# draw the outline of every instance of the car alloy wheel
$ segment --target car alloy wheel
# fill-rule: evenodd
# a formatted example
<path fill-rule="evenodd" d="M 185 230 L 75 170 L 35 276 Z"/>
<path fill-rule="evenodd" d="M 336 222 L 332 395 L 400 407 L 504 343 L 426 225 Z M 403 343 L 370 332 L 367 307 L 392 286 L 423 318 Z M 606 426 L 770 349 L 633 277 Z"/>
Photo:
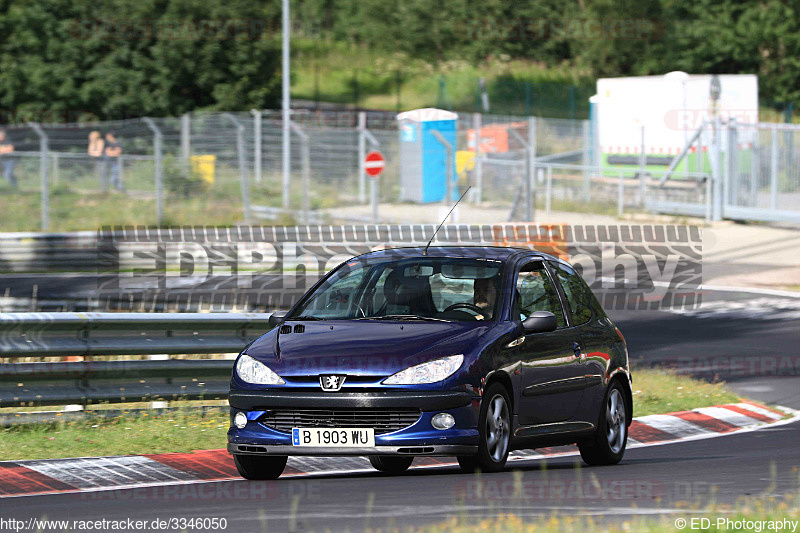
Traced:
<path fill-rule="evenodd" d="M 497 463 L 504 462 L 507 454 L 510 437 L 510 418 L 507 404 L 504 397 L 500 394 L 495 394 L 489 402 L 486 419 L 486 444 L 487 450 L 491 458 Z"/>
<path fill-rule="evenodd" d="M 486 472 L 497 472 L 503 469 L 507 460 L 510 446 L 512 428 L 510 404 L 505 387 L 499 383 L 493 383 L 484 392 L 479 421 L 479 443 L 477 456 L 458 456 L 458 463 L 465 472 L 472 472 L 479 470 Z"/>
<path fill-rule="evenodd" d="M 609 448 L 615 454 L 619 454 L 625 443 L 626 432 L 627 430 L 624 401 L 621 394 L 618 389 L 614 388 L 609 395 L 606 406 L 606 432 Z"/>
<path fill-rule="evenodd" d="M 588 465 L 610 465 L 618 463 L 624 455 L 627 442 L 628 414 L 622 386 L 619 381 L 613 381 L 607 390 L 599 413 L 597 426 L 594 435 L 578 443 L 581 456 Z"/>

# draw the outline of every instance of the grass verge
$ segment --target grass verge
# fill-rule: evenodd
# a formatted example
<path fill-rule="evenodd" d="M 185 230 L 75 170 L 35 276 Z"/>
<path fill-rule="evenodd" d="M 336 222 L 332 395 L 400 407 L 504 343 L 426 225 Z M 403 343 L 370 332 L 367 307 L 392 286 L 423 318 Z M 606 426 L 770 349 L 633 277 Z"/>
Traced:
<path fill-rule="evenodd" d="M 697 408 L 738 402 L 740 397 L 732 391 L 723 383 L 711 383 L 663 370 L 647 369 L 633 372 L 633 384 L 634 416 L 642 416 L 689 410 Z"/>
<path fill-rule="evenodd" d="M 512 513 L 480 520 L 470 519 L 467 512 L 458 517 L 422 530 L 430 533 L 448 532 L 463 533 L 490 531 L 500 533 L 583 533 L 587 531 L 603 531 L 609 533 L 637 532 L 646 533 L 674 532 L 683 530 L 756 532 L 767 531 L 792 531 L 792 524 L 797 522 L 800 514 L 800 488 L 778 495 L 761 495 L 742 498 L 731 505 L 712 502 L 704 505 L 688 504 L 683 512 L 669 512 L 659 515 L 630 513 L 629 518 L 619 521 L 603 517 L 567 514 L 555 511 L 549 516 L 523 520 L 520 516 Z"/>
<path fill-rule="evenodd" d="M 199 413 L 188 409 L 179 409 L 156 417 L 149 414 L 123 414 L 115 418 L 36 425 L 19 425 L 0 429 L 0 456 L 5 460 L 13 460 L 181 452 L 203 449 L 225 448 L 229 416 L 224 412 Z M 740 398 L 721 383 L 712 384 L 661 370 L 643 370 L 634 372 L 634 416 L 672 412 L 735 402 Z"/>

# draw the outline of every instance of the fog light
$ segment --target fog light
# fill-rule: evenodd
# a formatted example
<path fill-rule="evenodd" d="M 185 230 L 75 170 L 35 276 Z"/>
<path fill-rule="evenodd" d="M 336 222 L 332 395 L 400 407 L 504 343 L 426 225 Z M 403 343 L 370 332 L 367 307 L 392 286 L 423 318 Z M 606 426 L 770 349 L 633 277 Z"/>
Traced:
<path fill-rule="evenodd" d="M 432 426 L 437 429 L 442 430 L 449 429 L 453 427 L 455 423 L 455 419 L 451 414 L 447 413 L 437 413 L 432 419 Z"/>
<path fill-rule="evenodd" d="M 237 412 L 235 416 L 234 417 L 234 424 L 237 428 L 241 429 L 245 428 L 246 425 L 248 421 L 246 416 L 245 413 L 241 412 Z"/>

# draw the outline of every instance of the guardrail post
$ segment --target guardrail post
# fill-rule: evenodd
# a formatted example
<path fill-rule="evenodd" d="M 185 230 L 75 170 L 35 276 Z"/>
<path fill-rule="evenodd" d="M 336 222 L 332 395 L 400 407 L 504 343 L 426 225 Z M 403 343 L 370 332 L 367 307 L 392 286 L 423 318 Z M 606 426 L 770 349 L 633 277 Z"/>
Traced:
<path fill-rule="evenodd" d="M 143 121 L 154 134 L 154 154 L 155 176 L 156 200 L 156 214 L 157 224 L 161 224 L 163 217 L 163 176 L 162 153 L 163 138 L 162 133 L 151 118 L 147 117 L 143 117 Z"/>
<path fill-rule="evenodd" d="M 240 186 L 242 197 L 244 218 L 246 222 L 251 222 L 251 217 L 248 176 L 244 139 L 244 126 L 235 116 L 230 113 L 225 113 L 226 118 L 235 126 L 237 131 L 236 140 L 238 160 L 238 164 L 240 171 Z"/>
<path fill-rule="evenodd" d="M 618 191 L 618 216 L 621 217 L 623 216 L 624 204 L 624 174 L 621 170 L 619 174 Z"/>
<path fill-rule="evenodd" d="M 256 183 L 261 183 L 262 179 L 262 110 L 251 109 L 251 114 L 253 115 L 254 125 L 254 178 Z"/>
<path fill-rule="evenodd" d="M 49 226 L 49 183 L 48 166 L 49 140 L 47 135 L 38 123 L 31 122 L 29 125 L 39 137 L 40 143 L 40 166 L 41 188 L 41 227 L 42 231 L 47 231 Z"/>

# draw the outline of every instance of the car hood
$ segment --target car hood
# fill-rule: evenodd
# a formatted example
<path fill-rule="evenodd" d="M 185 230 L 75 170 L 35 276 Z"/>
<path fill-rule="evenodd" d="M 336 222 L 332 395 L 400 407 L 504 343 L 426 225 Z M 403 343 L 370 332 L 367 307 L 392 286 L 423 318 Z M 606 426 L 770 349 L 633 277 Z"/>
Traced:
<path fill-rule="evenodd" d="M 464 354 L 477 348 L 479 339 L 492 328 L 493 323 L 455 322 L 384 322 L 363 320 L 337 321 L 293 321 L 286 324 L 293 327 L 293 332 L 280 334 L 277 327 L 258 339 L 247 348 L 246 353 L 266 364 L 282 377 L 313 376 L 328 373 L 370 376 L 387 376 L 413 365 L 449 355 Z"/>

